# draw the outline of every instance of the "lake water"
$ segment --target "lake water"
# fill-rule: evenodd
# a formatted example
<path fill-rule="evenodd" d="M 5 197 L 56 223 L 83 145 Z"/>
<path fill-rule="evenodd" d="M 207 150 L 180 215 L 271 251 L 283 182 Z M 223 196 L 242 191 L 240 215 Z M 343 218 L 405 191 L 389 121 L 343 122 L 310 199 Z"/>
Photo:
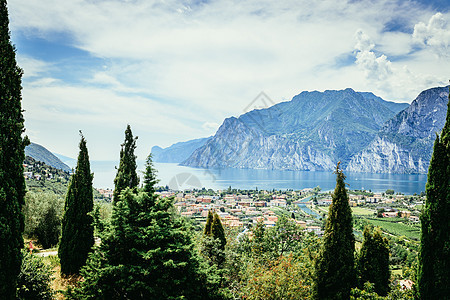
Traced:
<path fill-rule="evenodd" d="M 322 190 L 333 190 L 336 183 L 336 175 L 329 171 L 293 171 L 238 169 L 202 169 L 186 167 L 171 163 L 155 163 L 155 167 L 158 171 L 157 176 L 160 180 L 159 185 L 167 185 L 171 188 L 178 189 L 200 188 L 225 189 L 231 186 L 232 188 L 249 189 L 288 189 L 298 190 L 320 186 Z M 363 189 L 375 192 L 382 192 L 389 189 L 406 194 L 412 194 L 424 191 L 427 178 L 427 174 L 380 174 L 345 172 L 349 189 Z M 94 186 L 98 188 L 114 188 L 113 181 L 116 174 L 117 161 L 91 161 L 91 169 L 94 174 Z M 144 161 L 138 161 L 138 170 L 144 170 Z M 142 171 L 138 171 L 141 178 L 142 178 Z"/>

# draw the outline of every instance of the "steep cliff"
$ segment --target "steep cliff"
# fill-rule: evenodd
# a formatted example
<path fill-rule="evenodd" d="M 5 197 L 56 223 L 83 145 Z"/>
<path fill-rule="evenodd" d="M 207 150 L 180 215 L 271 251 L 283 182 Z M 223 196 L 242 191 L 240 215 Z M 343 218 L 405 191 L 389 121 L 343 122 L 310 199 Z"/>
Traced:
<path fill-rule="evenodd" d="M 353 156 L 347 168 L 350 171 L 383 173 L 427 173 L 433 145 L 436 135 L 443 127 L 447 111 L 448 95 L 449 87 L 439 87 L 426 90 L 420 93 L 418 97 L 412 102 L 410 106 L 399 113 L 385 124 L 372 142 L 363 150 Z"/>

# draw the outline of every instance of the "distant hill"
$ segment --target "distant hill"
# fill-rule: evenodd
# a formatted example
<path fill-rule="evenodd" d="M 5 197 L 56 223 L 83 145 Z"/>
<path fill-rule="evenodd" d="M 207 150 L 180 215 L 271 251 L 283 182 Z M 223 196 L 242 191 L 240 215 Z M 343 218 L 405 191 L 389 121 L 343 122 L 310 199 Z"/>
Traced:
<path fill-rule="evenodd" d="M 32 157 L 34 160 L 43 162 L 50 166 L 67 172 L 71 171 L 71 168 L 65 164 L 57 157 L 43 146 L 33 143 L 32 143 L 25 148 L 25 155 L 28 156 Z"/>
<path fill-rule="evenodd" d="M 77 163 L 77 159 L 76 159 L 62 155 L 57 153 L 52 153 L 65 164 L 71 168 L 75 169 Z"/>
<path fill-rule="evenodd" d="M 194 167 L 217 168 L 226 167 L 260 169 L 318 170 L 333 170 L 339 160 L 344 169 L 354 155 L 369 145 L 383 125 L 387 121 L 408 105 L 407 103 L 400 104 L 385 101 L 371 93 L 361 93 L 349 88 L 344 90 L 328 90 L 324 92 L 303 92 L 296 96 L 290 101 L 280 103 L 268 108 L 251 111 L 237 118 L 233 117 L 225 119 L 215 135 L 203 146 L 194 151 L 192 155 L 181 164 Z"/>
<path fill-rule="evenodd" d="M 195 150 L 201 147 L 209 141 L 212 138 L 210 137 L 206 138 L 201 138 L 188 141 L 184 142 L 179 142 L 172 145 L 170 147 L 164 148 L 157 146 L 152 147 L 151 152 L 153 156 L 153 161 L 157 162 L 174 163 L 180 163 L 187 159 Z"/>

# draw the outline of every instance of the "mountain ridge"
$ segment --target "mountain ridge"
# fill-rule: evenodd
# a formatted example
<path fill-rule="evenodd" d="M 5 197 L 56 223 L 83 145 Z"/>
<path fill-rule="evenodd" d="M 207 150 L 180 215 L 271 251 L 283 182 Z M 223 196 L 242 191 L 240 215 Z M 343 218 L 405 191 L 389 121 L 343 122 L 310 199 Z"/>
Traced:
<path fill-rule="evenodd" d="M 60 159 L 47 149 L 41 145 L 34 143 L 30 143 L 30 145 L 26 146 L 25 149 L 25 155 L 28 156 L 32 157 L 34 160 L 43 162 L 48 165 L 57 169 L 63 170 L 64 171 L 71 172 L 72 169 L 60 160 Z"/>
<path fill-rule="evenodd" d="M 240 168 L 306 170 L 332 170 L 338 160 L 342 161 L 344 166 L 348 163 L 352 154 L 361 150 L 371 142 L 384 123 L 398 112 L 402 105 L 393 105 L 370 93 L 360 93 L 349 88 L 339 91 L 334 90 L 303 92 L 293 97 L 291 101 L 282 102 L 268 108 L 253 110 L 238 117 L 226 118 L 214 136 L 203 146 L 195 150 L 189 158 L 181 164 L 187 166 L 209 168 L 221 168 L 225 167 Z"/>

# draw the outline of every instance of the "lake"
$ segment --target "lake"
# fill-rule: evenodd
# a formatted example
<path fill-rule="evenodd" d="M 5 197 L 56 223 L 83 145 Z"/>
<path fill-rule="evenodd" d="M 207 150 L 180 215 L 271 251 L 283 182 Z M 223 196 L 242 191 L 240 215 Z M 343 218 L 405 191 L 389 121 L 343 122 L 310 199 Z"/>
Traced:
<path fill-rule="evenodd" d="M 329 171 L 301 171 L 234 169 L 203 169 L 180 166 L 174 163 L 155 163 L 155 167 L 158 171 L 157 176 L 160 180 L 159 185 L 168 185 L 171 189 L 210 188 L 215 190 L 229 187 L 243 189 L 290 189 L 297 190 L 319 186 L 324 190 L 333 190 L 336 183 L 336 175 Z M 424 191 L 427 178 L 427 174 L 381 174 L 346 172 L 348 188 L 362 190 L 360 189 L 370 190 L 374 192 L 383 192 L 389 189 L 406 194 L 412 194 Z M 94 174 L 94 186 L 98 188 L 114 188 L 113 180 L 116 174 L 115 166 L 119 166 L 117 161 L 91 161 L 91 170 Z M 138 161 L 139 176 L 142 177 L 145 161 Z"/>

